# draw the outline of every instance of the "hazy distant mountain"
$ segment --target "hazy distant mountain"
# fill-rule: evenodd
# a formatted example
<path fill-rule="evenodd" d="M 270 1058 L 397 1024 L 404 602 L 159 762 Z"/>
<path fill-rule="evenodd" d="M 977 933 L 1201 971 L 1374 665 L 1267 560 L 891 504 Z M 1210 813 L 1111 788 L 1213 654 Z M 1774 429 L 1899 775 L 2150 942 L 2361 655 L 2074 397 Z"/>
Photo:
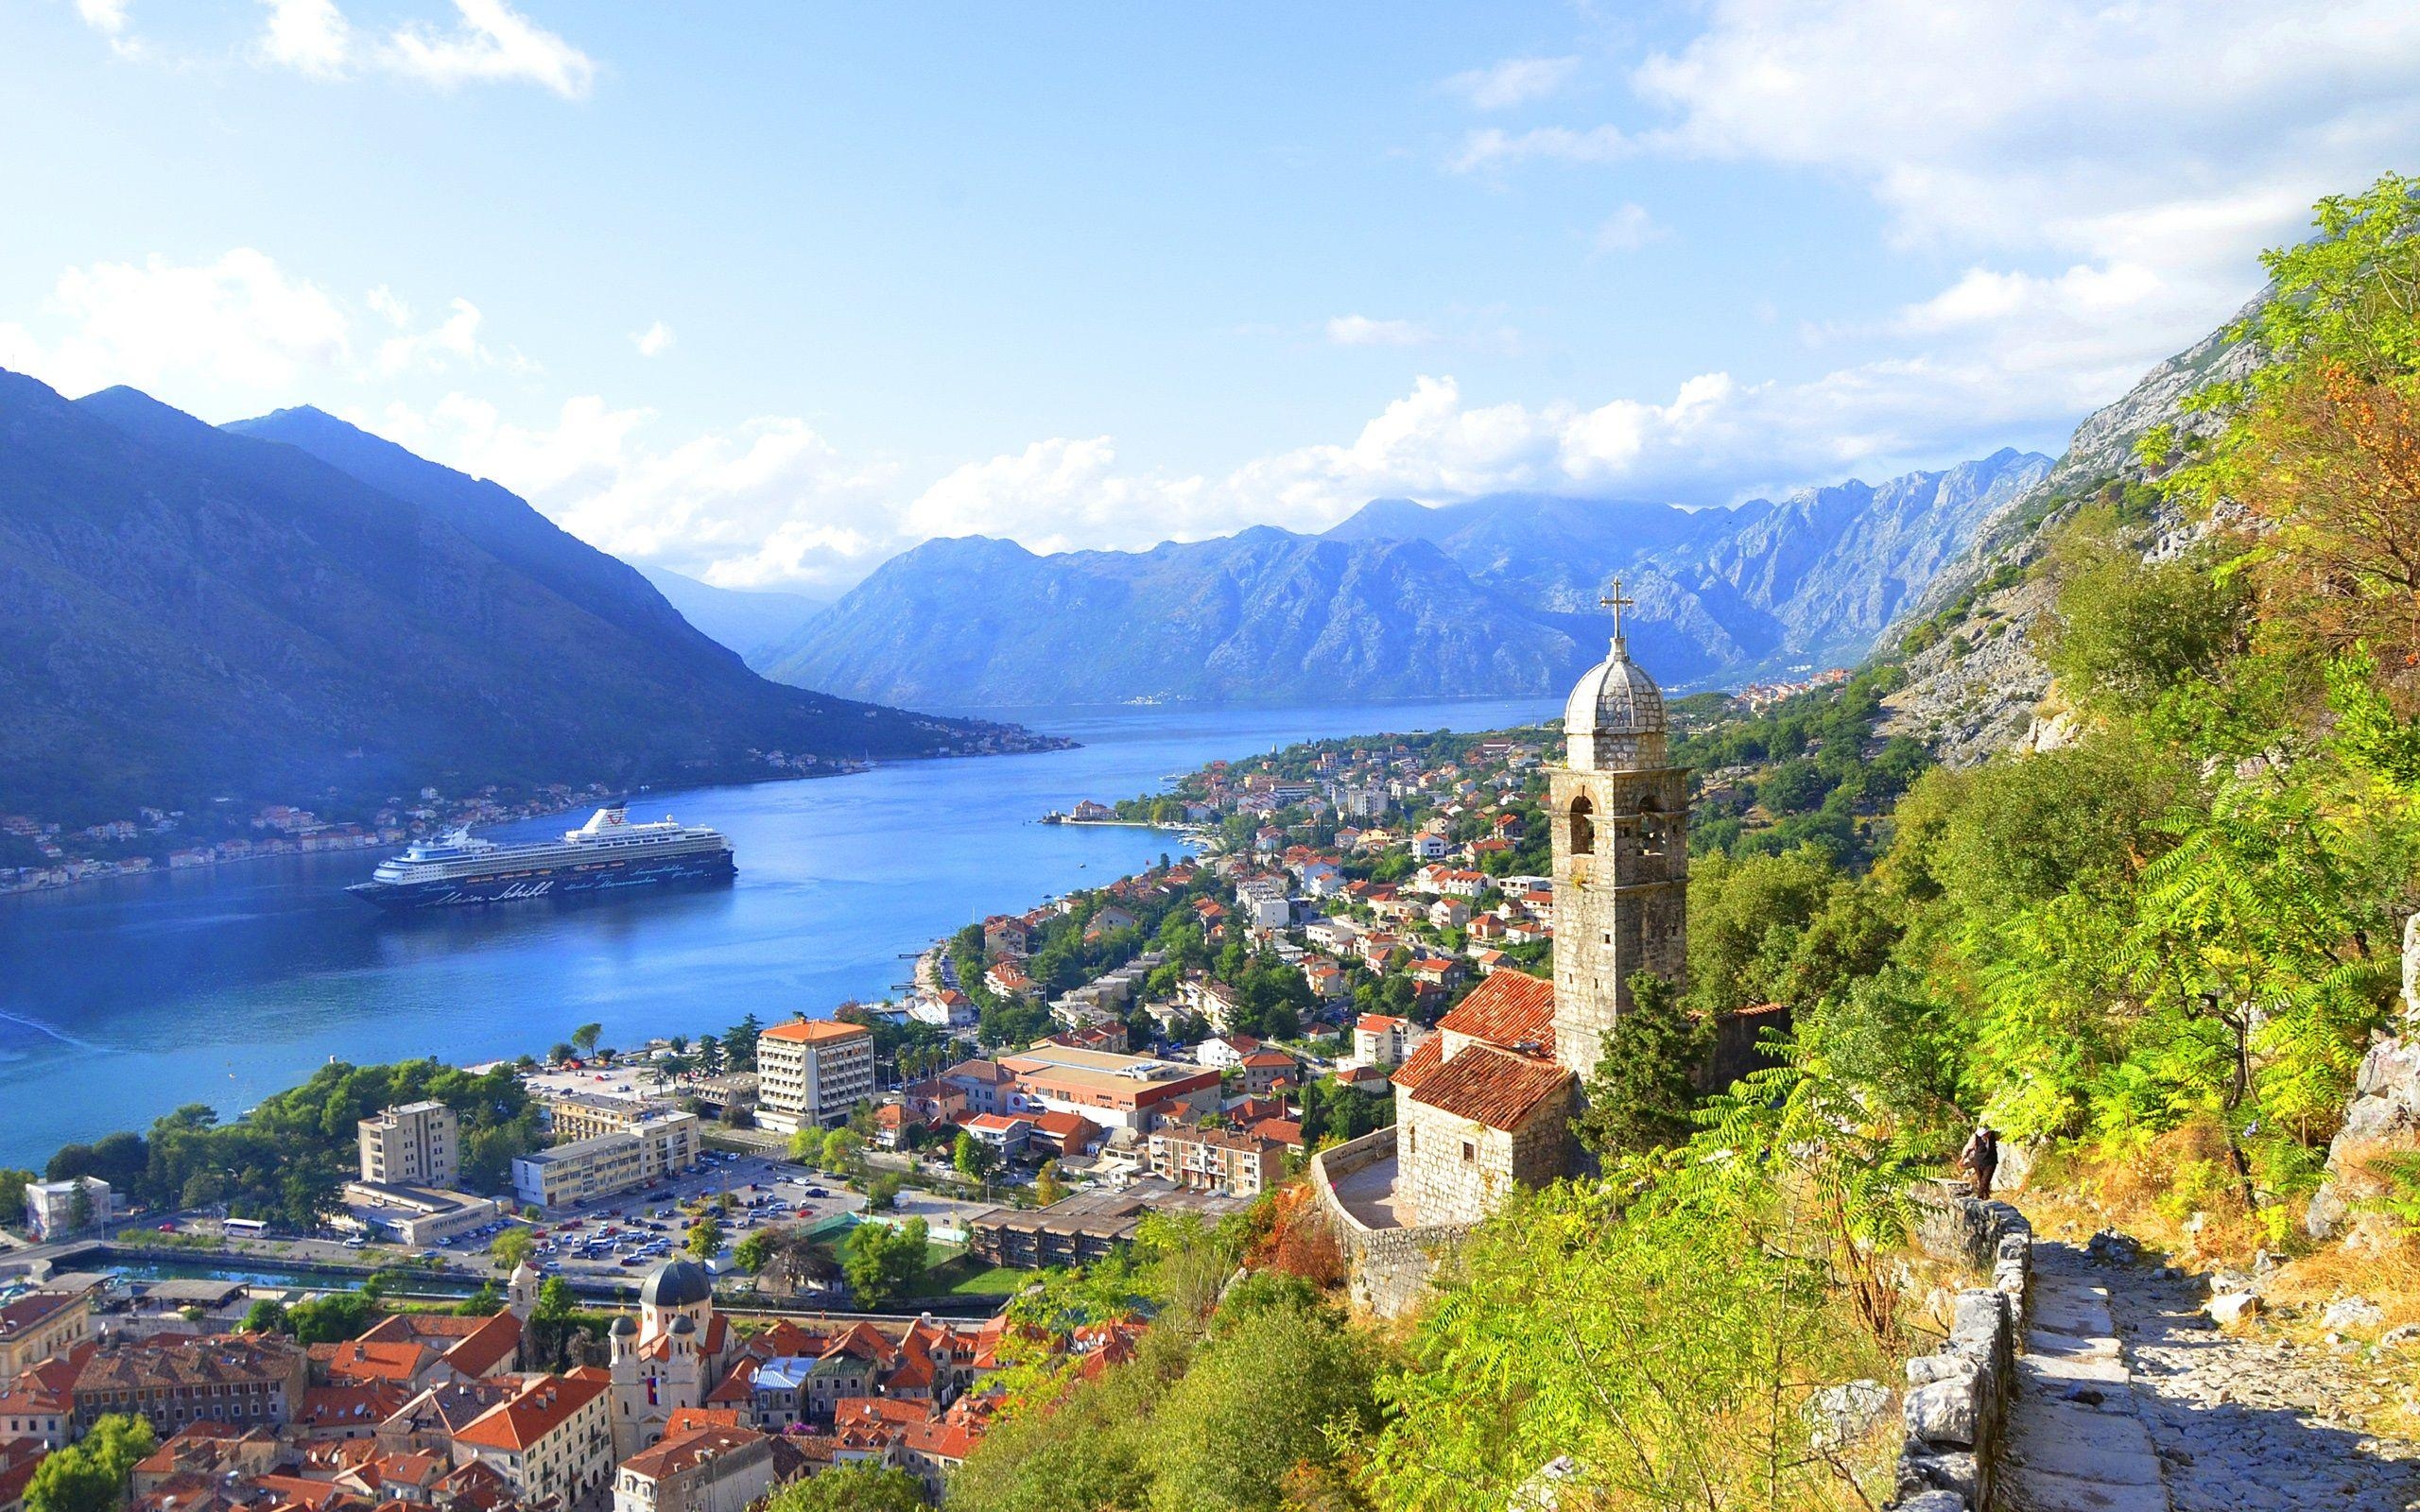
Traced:
<path fill-rule="evenodd" d="M 697 628 L 749 661 L 795 636 L 809 620 L 829 606 L 829 601 L 786 592 L 724 589 L 664 568 L 642 567 L 637 570 Z"/>
<path fill-rule="evenodd" d="M 1277 700 L 1558 692 L 1603 648 L 1602 585 L 1618 572 L 1634 600 L 1633 647 L 1670 684 L 1746 677 L 1798 664 L 1855 661 L 1993 510 L 2041 477 L 2048 458 L 2008 451 L 1941 472 L 1913 473 L 1872 487 L 1857 481 L 1720 510 L 1512 493 L 1434 508 L 1401 499 L 1376 500 L 1320 538 L 1261 527 L 1229 538 L 1133 553 L 1080 552 L 1043 557 L 986 537 L 930 541 L 893 559 L 758 663 L 771 677 L 891 700 L 991 704 L 1114 701 L 1141 696 Z"/>
<path fill-rule="evenodd" d="M 447 472 L 316 413 L 271 417 L 244 429 L 291 434 L 308 448 L 220 430 L 127 388 L 71 402 L 32 379 L 0 372 L 0 810 L 68 818 L 126 816 L 138 802 L 189 807 L 218 796 L 287 799 L 407 791 L 418 785 L 600 781 L 617 784 L 769 774 L 752 748 L 845 755 L 916 753 L 982 736 L 977 730 L 768 683 L 691 627 L 631 569 L 564 535 L 502 490 Z"/>

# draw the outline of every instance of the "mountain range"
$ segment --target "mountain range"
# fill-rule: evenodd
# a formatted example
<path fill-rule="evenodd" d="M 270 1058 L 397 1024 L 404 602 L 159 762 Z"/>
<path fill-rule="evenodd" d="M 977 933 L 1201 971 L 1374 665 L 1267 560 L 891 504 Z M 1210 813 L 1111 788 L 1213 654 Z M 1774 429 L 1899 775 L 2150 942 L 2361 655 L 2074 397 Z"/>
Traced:
<path fill-rule="evenodd" d="M 734 590 L 712 585 L 663 567 L 642 566 L 637 569 L 694 627 L 747 659 L 779 646 L 799 632 L 807 622 L 829 606 L 830 599 L 776 590 Z"/>
<path fill-rule="evenodd" d="M 485 785 L 600 782 L 614 786 L 777 775 L 768 755 L 901 756 L 1016 741 L 1003 727 L 929 718 L 769 682 L 692 626 L 633 569 L 565 534 L 505 489 L 447 470 L 313 409 L 290 410 L 220 429 L 123 387 L 70 401 L 30 377 L 0 375 L 0 809 L 66 819 L 122 816 L 140 804 L 185 808 L 221 798 L 310 801 Z"/>
<path fill-rule="evenodd" d="M 1381 498 L 1317 537 L 1270 527 L 1139 552 L 1033 553 L 1011 541 L 977 537 L 930 541 L 890 560 L 788 641 L 750 659 L 768 677 L 870 698 L 951 707 L 1102 703 L 1145 698 L 1277 701 L 1555 693 L 1601 653 L 1609 623 L 1598 600 L 1610 578 L 1622 577 L 1633 647 L 1670 686 L 1751 678 L 1807 664 L 1858 660 L 1988 518 L 2047 473 L 2050 458 L 2006 449 L 1983 459 L 1870 485 L 1855 481 L 1720 509 L 1509 493 L 1442 507 Z"/>

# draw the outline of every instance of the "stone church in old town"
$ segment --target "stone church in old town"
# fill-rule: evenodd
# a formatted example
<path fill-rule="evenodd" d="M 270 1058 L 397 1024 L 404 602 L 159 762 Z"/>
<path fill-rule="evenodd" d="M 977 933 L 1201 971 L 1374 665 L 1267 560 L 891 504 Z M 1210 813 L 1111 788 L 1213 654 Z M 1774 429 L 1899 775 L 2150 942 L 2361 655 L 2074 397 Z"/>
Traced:
<path fill-rule="evenodd" d="M 1687 869 L 1685 773 L 1668 762 L 1667 715 L 1659 688 L 1628 653 L 1616 584 L 1615 630 L 1608 657 L 1582 676 L 1565 706 L 1564 763 L 1550 770 L 1555 936 L 1552 983 L 1507 970 L 1492 974 L 1445 1018 L 1395 1074 L 1398 1206 L 1418 1225 L 1463 1225 L 1486 1216 L 1512 1185 L 1543 1185 L 1571 1171 L 1576 1155 L 1569 1128 L 1586 1079 L 1597 1069 L 1617 1017 L 1630 1006 L 1630 978 L 1644 970 L 1684 986 Z"/>
<path fill-rule="evenodd" d="M 1615 630 L 1608 657 L 1580 679 L 1564 712 L 1564 761 L 1550 770 L 1555 942 L 1552 982 L 1512 971 L 1495 971 L 1443 1019 L 1393 1075 L 1397 1110 L 1392 1187 L 1382 1201 L 1358 1203 L 1349 1226 L 1435 1230 L 1468 1226 L 1491 1213 L 1514 1185 L 1542 1185 L 1575 1170 L 1578 1153 L 1569 1126 L 1620 1015 L 1631 1006 L 1630 980 L 1642 970 L 1685 986 L 1687 865 L 1685 773 L 1668 762 L 1667 715 L 1659 688 L 1628 653 L 1616 583 Z"/>

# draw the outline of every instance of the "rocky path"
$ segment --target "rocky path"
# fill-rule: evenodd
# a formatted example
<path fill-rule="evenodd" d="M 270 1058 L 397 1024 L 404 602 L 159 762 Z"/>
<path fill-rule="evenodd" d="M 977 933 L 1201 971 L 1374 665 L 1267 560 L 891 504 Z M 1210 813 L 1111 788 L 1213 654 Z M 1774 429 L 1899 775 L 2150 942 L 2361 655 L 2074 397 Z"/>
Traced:
<path fill-rule="evenodd" d="M 2410 1512 L 2420 1507 L 2420 1444 L 2369 1436 L 2362 1415 L 2383 1404 L 2392 1387 L 2358 1348 L 2305 1347 L 2254 1331 L 2241 1335 L 2220 1332 L 2202 1312 L 2199 1282 L 2164 1277 L 2145 1266 L 2099 1263 L 2073 1246 L 2044 1242 L 2035 1247 L 2034 1304 L 2016 1394 L 2011 1402 L 2001 1505 L 2023 1512 L 2283 1512 L 2338 1507 L 2348 1512 Z"/>

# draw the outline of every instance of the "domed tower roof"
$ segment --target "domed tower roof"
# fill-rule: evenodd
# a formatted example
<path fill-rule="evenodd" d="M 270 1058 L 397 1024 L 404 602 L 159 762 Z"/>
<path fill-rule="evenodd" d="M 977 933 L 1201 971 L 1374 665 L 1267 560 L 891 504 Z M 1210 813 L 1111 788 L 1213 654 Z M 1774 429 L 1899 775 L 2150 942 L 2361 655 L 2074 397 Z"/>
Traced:
<path fill-rule="evenodd" d="M 642 1305 L 664 1309 L 676 1309 L 709 1301 L 712 1297 L 712 1278 L 702 1265 L 691 1259 L 680 1258 L 662 1265 L 649 1275 L 641 1287 L 639 1298 Z"/>
<path fill-rule="evenodd" d="M 635 1335 L 637 1332 L 637 1324 L 627 1315 L 616 1316 L 610 1326 L 610 1331 L 613 1334 L 628 1336 Z"/>
<path fill-rule="evenodd" d="M 1582 675 L 1567 700 L 1564 720 L 1568 765 L 1574 770 L 1651 769 L 1665 765 L 1668 718 L 1660 688 L 1643 668 L 1630 658 L 1622 629 L 1622 610 L 1634 602 L 1622 596 L 1617 578 L 1605 601 L 1615 610 L 1615 627 L 1607 658 Z"/>

